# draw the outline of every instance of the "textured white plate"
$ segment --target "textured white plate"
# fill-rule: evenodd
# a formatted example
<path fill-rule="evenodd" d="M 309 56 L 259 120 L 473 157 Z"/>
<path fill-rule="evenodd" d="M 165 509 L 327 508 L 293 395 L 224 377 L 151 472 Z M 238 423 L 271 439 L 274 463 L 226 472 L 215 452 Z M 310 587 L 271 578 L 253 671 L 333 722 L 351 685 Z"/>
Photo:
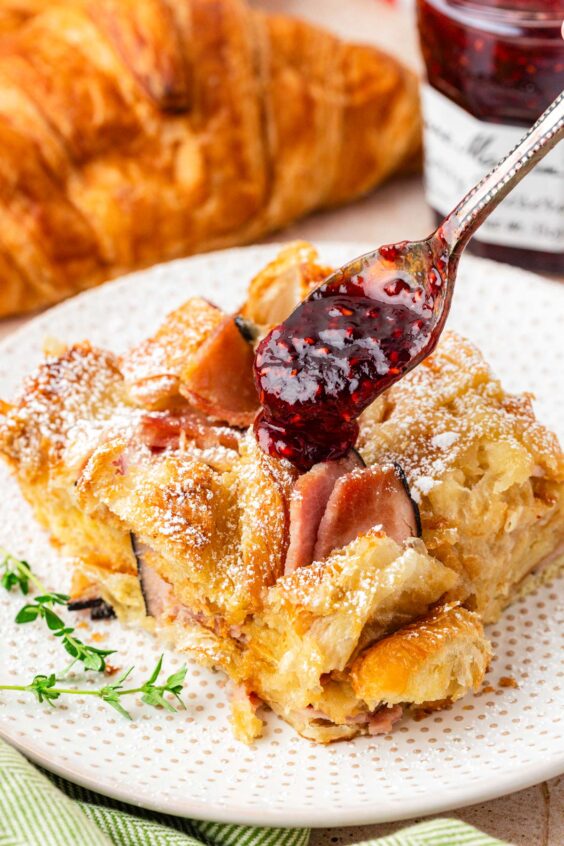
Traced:
<path fill-rule="evenodd" d="M 188 710 L 172 715 L 133 705 L 136 720 L 130 724 L 96 700 L 68 700 L 55 710 L 43 707 L 24 695 L 0 695 L 0 732 L 37 762 L 79 783 L 134 804 L 187 816 L 269 825 L 341 825 L 388 821 L 446 810 L 520 789 L 564 771 L 564 660 L 562 651 L 564 582 L 560 581 L 515 604 L 489 633 L 497 653 L 485 692 L 465 699 L 450 710 L 420 720 L 404 719 L 392 735 L 318 747 L 300 737 L 271 714 L 264 737 L 251 749 L 232 740 L 222 676 L 190 664 L 186 694 Z M 150 269 L 75 298 L 29 323 L 0 347 L 0 396 L 10 397 L 26 373 L 40 360 L 42 341 L 47 334 L 70 342 L 86 338 L 120 352 L 155 328 L 166 313 L 193 293 L 203 294 L 229 311 L 241 303 L 248 280 L 279 248 L 261 246 L 197 257 Z M 469 258 L 463 261 L 449 324 L 477 342 L 509 390 L 534 390 L 539 417 L 562 434 L 564 287 L 508 267 Z M 52 589 L 66 590 L 69 572 L 38 529 L 13 480 L 1 466 L 0 543 L 27 559 Z M 40 623 L 18 626 L 12 622 L 22 597 L 0 592 L 0 678 L 25 681 L 44 669 L 64 666 L 64 656 Z M 104 644 L 119 647 L 119 666 L 135 665 L 135 676 L 141 679 L 159 655 L 159 647 L 148 634 L 125 630 L 114 621 L 90 624 L 92 629 L 104 633 Z M 322 259 L 336 265 L 366 250 L 366 245 L 322 245 Z M 499 687 L 503 675 L 517 678 L 519 689 Z M 168 654 L 165 668 L 177 668 L 184 661 L 179 655 Z"/>

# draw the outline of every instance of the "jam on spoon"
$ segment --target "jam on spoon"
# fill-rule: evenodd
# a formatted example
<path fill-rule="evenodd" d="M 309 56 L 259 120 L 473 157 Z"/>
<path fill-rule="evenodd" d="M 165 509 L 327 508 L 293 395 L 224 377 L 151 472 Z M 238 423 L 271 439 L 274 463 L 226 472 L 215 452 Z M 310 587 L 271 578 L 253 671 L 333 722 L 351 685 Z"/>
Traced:
<path fill-rule="evenodd" d="M 564 137 L 564 91 L 526 134 L 517 147 L 474 187 L 428 239 L 381 247 L 341 267 L 307 297 L 282 324 L 275 327 L 257 346 L 255 361 L 255 379 L 262 408 L 254 423 L 257 440 L 265 452 L 290 461 L 303 472 L 319 461 L 341 457 L 354 445 L 358 434 L 357 416 L 379 395 L 432 352 L 435 347 L 449 311 L 460 254 L 477 228 L 526 173 Z"/>

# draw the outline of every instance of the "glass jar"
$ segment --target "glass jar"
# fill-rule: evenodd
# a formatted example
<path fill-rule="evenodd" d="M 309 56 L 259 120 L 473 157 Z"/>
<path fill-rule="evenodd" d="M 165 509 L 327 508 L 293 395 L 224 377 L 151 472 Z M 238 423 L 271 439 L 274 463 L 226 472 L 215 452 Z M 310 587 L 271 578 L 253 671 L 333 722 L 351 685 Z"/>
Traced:
<path fill-rule="evenodd" d="M 564 0 L 417 0 L 418 24 L 427 77 L 422 93 L 425 128 L 425 179 L 427 199 L 440 220 L 456 205 L 471 186 L 511 149 L 523 134 L 523 128 L 530 126 L 564 88 L 564 42 L 560 31 L 564 15 Z M 564 146 L 561 142 L 500 205 L 471 241 L 469 249 L 476 254 L 540 271 L 564 274 Z"/>

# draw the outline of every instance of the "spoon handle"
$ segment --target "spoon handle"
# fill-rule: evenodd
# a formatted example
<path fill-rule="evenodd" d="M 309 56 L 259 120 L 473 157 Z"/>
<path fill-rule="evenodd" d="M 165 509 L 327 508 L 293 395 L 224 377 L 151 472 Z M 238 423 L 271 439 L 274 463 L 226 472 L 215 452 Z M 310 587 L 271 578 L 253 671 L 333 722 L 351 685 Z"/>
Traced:
<path fill-rule="evenodd" d="M 523 178 L 564 136 L 564 90 L 527 132 L 512 151 L 495 166 L 477 185 L 472 188 L 443 222 L 441 229 L 451 254 L 460 255 L 469 239 L 490 214 L 505 197 Z"/>

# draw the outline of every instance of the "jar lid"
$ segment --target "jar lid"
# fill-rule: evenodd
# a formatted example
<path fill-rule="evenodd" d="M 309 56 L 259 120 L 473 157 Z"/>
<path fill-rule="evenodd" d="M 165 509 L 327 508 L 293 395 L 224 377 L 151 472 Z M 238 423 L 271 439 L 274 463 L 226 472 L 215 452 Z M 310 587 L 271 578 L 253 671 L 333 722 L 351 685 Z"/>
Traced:
<path fill-rule="evenodd" d="M 554 25 L 560 27 L 564 18 L 564 0 L 444 0 L 445 4 L 462 17 L 466 14 L 500 24 L 518 24 L 528 26 L 549 26 Z"/>

